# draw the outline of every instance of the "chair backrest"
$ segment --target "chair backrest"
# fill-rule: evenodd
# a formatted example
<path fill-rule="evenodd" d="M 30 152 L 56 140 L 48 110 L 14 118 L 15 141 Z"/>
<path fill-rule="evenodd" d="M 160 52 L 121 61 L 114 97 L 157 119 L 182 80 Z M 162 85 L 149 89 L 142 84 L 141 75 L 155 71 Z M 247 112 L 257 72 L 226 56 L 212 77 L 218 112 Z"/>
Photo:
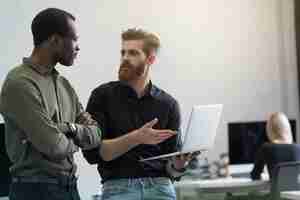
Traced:
<path fill-rule="evenodd" d="M 281 191 L 285 191 L 300 190 L 300 161 L 293 161 L 291 162 L 286 162 L 280 163 L 276 165 L 272 172 L 271 187 L 271 192 L 272 200 L 275 200 L 280 199 L 280 193 Z"/>

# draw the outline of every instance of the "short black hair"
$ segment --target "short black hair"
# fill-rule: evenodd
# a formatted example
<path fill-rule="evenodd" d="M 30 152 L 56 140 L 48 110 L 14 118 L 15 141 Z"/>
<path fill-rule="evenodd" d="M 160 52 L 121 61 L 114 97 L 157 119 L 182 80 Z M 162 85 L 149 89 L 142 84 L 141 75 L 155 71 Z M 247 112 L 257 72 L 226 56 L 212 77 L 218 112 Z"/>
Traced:
<path fill-rule="evenodd" d="M 43 10 L 36 15 L 33 20 L 31 25 L 31 29 L 33 36 L 34 46 L 38 46 L 39 45 L 44 41 L 48 39 L 51 35 L 56 34 L 63 36 L 68 35 L 69 31 L 68 19 L 71 19 L 75 21 L 75 17 L 71 14 L 66 11 L 56 8 L 48 8 L 44 10 Z"/>

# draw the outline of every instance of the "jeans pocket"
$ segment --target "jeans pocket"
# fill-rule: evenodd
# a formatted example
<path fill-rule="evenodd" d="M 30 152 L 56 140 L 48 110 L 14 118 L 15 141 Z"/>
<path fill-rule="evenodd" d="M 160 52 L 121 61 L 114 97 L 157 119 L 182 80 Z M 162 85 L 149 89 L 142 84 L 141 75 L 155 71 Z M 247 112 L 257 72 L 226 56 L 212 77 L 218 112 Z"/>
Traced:
<path fill-rule="evenodd" d="M 129 192 L 127 186 L 113 185 L 106 186 L 104 185 L 102 189 L 102 199 L 105 200 L 103 199 L 108 199 L 114 196 L 122 196 L 122 194 L 125 194 Z"/>
<path fill-rule="evenodd" d="M 176 198 L 176 192 L 174 186 L 171 184 L 165 185 L 167 184 L 156 184 L 153 189 L 154 189 L 153 195 L 156 196 L 166 197 L 166 199 L 173 199 L 175 200 Z"/>

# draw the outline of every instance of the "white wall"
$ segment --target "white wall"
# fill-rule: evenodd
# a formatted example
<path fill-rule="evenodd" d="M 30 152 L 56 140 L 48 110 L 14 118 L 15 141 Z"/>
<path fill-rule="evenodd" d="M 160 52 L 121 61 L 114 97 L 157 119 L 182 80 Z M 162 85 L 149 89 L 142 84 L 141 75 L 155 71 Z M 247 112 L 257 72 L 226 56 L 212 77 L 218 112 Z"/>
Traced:
<path fill-rule="evenodd" d="M 297 76 L 295 46 L 294 20 L 293 15 L 294 9 L 292 0 L 165 0 L 130 0 L 126 1 L 106 0 L 74 1 L 46 0 L 42 1 L 34 0 L 25 1 L 12 0 L 4 2 L 0 9 L 0 21 L 2 25 L 0 41 L 0 85 L 8 70 L 20 62 L 23 56 L 28 56 L 32 48 L 32 39 L 30 31 L 30 24 L 33 17 L 39 10 L 50 6 L 65 9 L 77 15 L 81 48 L 80 56 L 72 69 L 59 68 L 71 81 L 78 92 L 83 104 L 86 105 L 91 90 L 101 83 L 115 79 L 119 63 L 120 37 L 120 32 L 128 27 L 140 26 L 160 34 L 163 46 L 157 64 L 153 66 L 152 72 L 153 82 L 170 92 L 178 99 L 182 107 L 184 128 L 192 105 L 197 104 L 223 103 L 225 107 L 222 122 L 218 134 L 215 150 L 209 154 L 211 158 L 227 150 L 227 121 L 265 120 L 269 112 L 278 111 L 285 111 L 290 118 L 299 119 L 299 102 L 297 86 Z M 98 175 L 95 168 L 88 165 L 78 153 L 77 158 L 79 165 L 80 180 L 79 187 L 83 199 L 89 199 L 92 194 L 96 193 L 99 182 Z"/>

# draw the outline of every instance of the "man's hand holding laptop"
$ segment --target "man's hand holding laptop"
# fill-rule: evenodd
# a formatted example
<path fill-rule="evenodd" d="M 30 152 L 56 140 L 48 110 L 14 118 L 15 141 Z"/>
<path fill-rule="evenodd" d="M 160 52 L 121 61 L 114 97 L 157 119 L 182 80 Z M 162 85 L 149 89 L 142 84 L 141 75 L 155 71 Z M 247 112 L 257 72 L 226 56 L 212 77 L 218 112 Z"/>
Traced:
<path fill-rule="evenodd" d="M 195 151 L 197 152 L 192 152 L 178 155 L 174 156 L 168 158 L 168 162 L 166 168 L 167 172 L 173 180 L 175 180 L 179 181 L 181 177 L 185 174 L 186 168 L 191 160 L 195 157 L 199 155 L 202 152 L 198 151 Z"/>
<path fill-rule="evenodd" d="M 172 162 L 172 164 L 171 164 L 174 169 L 178 171 L 185 171 L 186 168 L 191 160 L 201 154 L 200 150 L 195 152 L 187 153 L 178 155 L 171 157 L 170 162 Z"/>
<path fill-rule="evenodd" d="M 169 157 L 173 157 L 176 155 L 180 155 L 200 151 L 202 152 L 207 151 L 213 148 L 221 113 L 223 105 L 221 104 L 213 104 L 209 105 L 197 105 L 193 106 L 191 114 L 189 118 L 184 137 L 182 148 L 180 151 L 154 156 L 139 159 L 141 162 L 158 159 L 165 159 Z M 184 162 L 185 159 L 179 162 Z M 188 160 L 188 155 L 187 158 Z"/>

